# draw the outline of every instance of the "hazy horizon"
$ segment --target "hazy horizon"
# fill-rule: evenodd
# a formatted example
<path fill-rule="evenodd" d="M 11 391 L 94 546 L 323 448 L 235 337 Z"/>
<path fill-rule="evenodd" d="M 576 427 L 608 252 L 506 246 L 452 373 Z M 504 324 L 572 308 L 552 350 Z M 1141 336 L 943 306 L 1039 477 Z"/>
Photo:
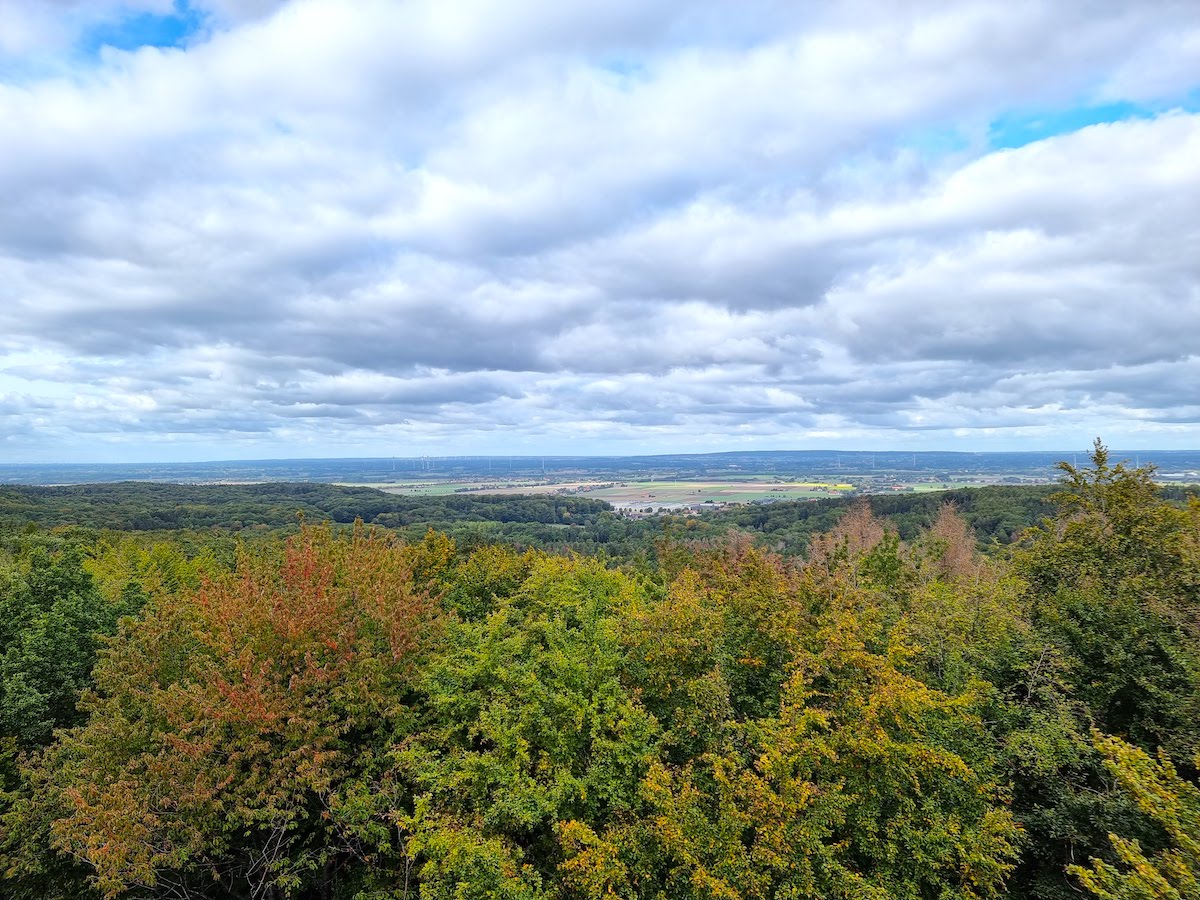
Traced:
<path fill-rule="evenodd" d="M 946 448 L 903 449 L 892 447 L 838 448 L 774 448 L 688 452 L 614 454 L 544 453 L 504 454 L 411 454 L 344 456 L 240 457 L 182 459 L 151 459 L 132 461 L 76 460 L 0 461 L 0 470 L 9 467 L 110 467 L 114 468 L 207 466 L 267 463 L 346 462 L 392 463 L 409 466 L 423 462 L 453 462 L 523 460 L 532 461 L 689 459 L 722 456 L 794 456 L 911 457 L 918 459 L 934 456 L 990 457 L 997 456 L 1056 458 L 1086 464 L 1092 446 L 1072 448 L 1042 448 L 1015 450 Z M 1123 448 L 1107 447 L 1112 462 L 1150 463 L 1156 457 L 1195 457 L 1200 463 L 1200 448 Z"/>

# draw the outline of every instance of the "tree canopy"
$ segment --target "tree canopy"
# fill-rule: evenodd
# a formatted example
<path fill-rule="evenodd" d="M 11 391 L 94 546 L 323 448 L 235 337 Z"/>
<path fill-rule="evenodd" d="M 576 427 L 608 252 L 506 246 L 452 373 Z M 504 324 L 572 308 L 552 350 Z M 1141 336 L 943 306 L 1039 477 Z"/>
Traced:
<path fill-rule="evenodd" d="M 677 900 L 1032 898 L 1195 898 L 1200 836 L 1200 507 L 1164 500 L 1147 470 L 1113 462 L 1099 443 L 1087 466 L 1063 465 L 1063 482 L 1042 520 L 1008 545 L 985 545 L 957 506 L 945 502 L 910 528 L 860 502 L 805 538 L 805 554 L 779 555 L 748 534 L 669 528 L 630 552 L 590 556 L 367 526 L 306 525 L 248 541 L 223 532 L 140 535 L 74 529 L 6 532 L 0 564 L 0 870 L 5 896 L 334 900 L 483 898 Z"/>

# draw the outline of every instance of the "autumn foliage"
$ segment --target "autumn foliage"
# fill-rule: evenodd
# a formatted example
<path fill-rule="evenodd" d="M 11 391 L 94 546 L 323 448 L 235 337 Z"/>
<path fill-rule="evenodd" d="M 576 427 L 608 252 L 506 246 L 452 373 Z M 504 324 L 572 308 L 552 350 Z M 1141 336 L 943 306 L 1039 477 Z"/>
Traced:
<path fill-rule="evenodd" d="M 62 811 L 53 828 L 54 845 L 94 866 L 97 886 L 109 897 L 134 889 L 186 892 L 203 883 L 259 897 L 332 876 L 360 847 L 357 795 L 377 761 L 370 755 L 406 721 L 405 691 L 414 671 L 414 654 L 435 627 L 435 598 L 412 577 L 422 555 L 382 535 L 359 529 L 347 540 L 334 539 L 328 530 L 309 528 L 276 553 L 241 558 L 236 572 L 207 581 L 197 590 L 164 603 L 115 637 L 95 669 L 95 686 L 83 699 L 94 726 L 66 734 L 50 752 L 51 788 Z"/>
<path fill-rule="evenodd" d="M 1143 470 L 1111 465 L 1099 446 L 1089 469 L 1068 468 L 1058 511 L 1006 553 L 985 552 L 957 510 L 947 505 L 910 541 L 860 503 L 803 558 L 781 558 L 743 535 L 689 542 L 664 534 L 652 556 L 618 562 L 485 545 L 466 551 L 436 532 L 413 544 L 376 530 L 303 527 L 286 541 L 244 545 L 230 564 L 215 553 L 105 538 L 90 554 L 32 551 L 4 570 L 0 666 L 0 859 L 5 897 L 206 898 L 213 900 L 895 900 L 1022 897 L 1183 898 L 1196 897 L 1200 696 L 1200 508 L 1163 504 Z"/>

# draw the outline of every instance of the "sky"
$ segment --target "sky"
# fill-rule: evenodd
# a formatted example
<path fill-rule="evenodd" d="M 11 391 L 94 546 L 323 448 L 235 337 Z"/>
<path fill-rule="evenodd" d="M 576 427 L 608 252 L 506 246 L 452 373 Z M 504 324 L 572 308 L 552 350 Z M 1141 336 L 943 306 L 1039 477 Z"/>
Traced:
<path fill-rule="evenodd" d="M 794 2 L 706 0 L 0 0 L 0 462 L 144 461 L 401 455 L 618 454 L 764 449 L 1012 450 L 1085 448 L 1096 435 L 1120 449 L 1200 448 L 1200 8 L 1196 1 L 1012 0 Z"/>

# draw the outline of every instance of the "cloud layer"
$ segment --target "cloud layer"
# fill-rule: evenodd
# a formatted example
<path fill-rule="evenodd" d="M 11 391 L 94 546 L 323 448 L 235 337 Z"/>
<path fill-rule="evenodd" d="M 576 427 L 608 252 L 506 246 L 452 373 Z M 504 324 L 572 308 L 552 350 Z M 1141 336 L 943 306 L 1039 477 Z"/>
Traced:
<path fill-rule="evenodd" d="M 559 452 L 612 453 L 807 446 L 1012 449 L 1082 445 L 1097 432 L 1119 447 L 1196 447 L 1200 434 L 1200 113 L 1200 27 L 1192 4 L 918 3 L 665 2 L 551 3 L 213 0 L 186 8 L 190 31 L 176 46 L 97 47 L 96 35 L 180 13 L 168 2 L 85 3 L 8 0 L 0 66 L 0 460 Z M 1046 137 L 1014 148 L 1001 129 L 1014 116 L 1038 121 Z"/>

